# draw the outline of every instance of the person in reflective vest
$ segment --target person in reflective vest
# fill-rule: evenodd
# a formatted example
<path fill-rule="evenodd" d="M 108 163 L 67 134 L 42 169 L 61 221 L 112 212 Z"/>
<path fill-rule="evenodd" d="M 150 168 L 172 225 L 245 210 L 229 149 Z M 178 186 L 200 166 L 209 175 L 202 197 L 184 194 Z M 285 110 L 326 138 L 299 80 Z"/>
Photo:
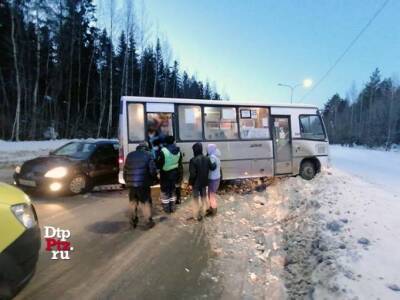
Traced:
<path fill-rule="evenodd" d="M 178 146 L 176 146 L 174 136 L 167 136 L 165 139 L 165 146 L 161 150 L 159 155 L 157 159 L 157 166 L 160 170 L 160 177 L 161 201 L 165 212 L 170 213 L 174 212 L 175 208 L 176 200 L 176 185 L 179 181 L 182 176 L 183 167 L 182 166 L 182 154 Z"/>

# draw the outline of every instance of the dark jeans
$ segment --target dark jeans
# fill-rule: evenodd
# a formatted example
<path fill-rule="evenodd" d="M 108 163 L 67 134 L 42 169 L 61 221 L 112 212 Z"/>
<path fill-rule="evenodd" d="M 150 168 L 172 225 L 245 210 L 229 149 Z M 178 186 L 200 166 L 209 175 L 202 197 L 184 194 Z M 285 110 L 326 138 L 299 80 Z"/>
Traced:
<path fill-rule="evenodd" d="M 177 169 L 173 169 L 175 170 L 167 171 L 168 172 L 162 171 L 161 174 L 160 186 L 161 194 L 161 201 L 163 205 L 167 205 L 172 202 L 173 203 L 175 203 L 176 199 L 175 194 L 177 181 L 178 179 L 178 174 Z"/>
<path fill-rule="evenodd" d="M 200 187 L 193 187 L 192 196 L 193 196 L 192 203 L 193 217 L 194 219 L 198 219 L 204 217 L 208 208 L 209 204 L 208 205 L 207 192 L 206 187 L 198 188 Z"/>

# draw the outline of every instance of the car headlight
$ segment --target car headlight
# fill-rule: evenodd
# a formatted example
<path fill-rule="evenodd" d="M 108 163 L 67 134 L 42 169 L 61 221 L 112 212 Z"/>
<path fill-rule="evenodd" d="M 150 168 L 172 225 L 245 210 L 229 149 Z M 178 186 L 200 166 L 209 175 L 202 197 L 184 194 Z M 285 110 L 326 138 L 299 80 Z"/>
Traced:
<path fill-rule="evenodd" d="M 16 174 L 19 174 L 21 170 L 21 167 L 20 166 L 16 166 L 15 171 Z"/>
<path fill-rule="evenodd" d="M 11 206 L 11 209 L 16 218 L 28 229 L 34 227 L 37 223 L 36 215 L 35 214 L 33 208 L 31 204 L 19 204 Z"/>
<path fill-rule="evenodd" d="M 68 172 L 67 168 L 63 167 L 57 167 L 55 168 L 54 168 L 45 173 L 44 177 L 51 178 L 57 179 L 62 178 L 66 176 Z"/>

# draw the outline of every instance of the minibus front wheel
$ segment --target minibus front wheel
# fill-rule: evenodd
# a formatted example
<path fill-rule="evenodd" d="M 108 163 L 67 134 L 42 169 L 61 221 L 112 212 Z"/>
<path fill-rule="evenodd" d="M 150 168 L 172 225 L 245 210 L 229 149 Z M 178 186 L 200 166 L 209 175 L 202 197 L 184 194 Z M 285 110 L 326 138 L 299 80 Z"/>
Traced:
<path fill-rule="evenodd" d="M 316 163 L 312 160 L 310 159 L 308 160 L 304 160 L 301 164 L 300 171 L 300 175 L 303 179 L 308 180 L 310 180 L 314 178 L 318 170 Z"/>

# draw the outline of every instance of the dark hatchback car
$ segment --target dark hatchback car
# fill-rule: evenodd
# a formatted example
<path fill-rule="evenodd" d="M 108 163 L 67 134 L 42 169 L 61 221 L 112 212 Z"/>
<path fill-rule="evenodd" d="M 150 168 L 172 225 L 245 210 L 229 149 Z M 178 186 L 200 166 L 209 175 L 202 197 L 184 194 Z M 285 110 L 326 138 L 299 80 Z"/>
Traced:
<path fill-rule="evenodd" d="M 60 193 L 64 192 L 73 194 L 77 194 L 88 191 L 96 185 L 113 184 L 118 182 L 118 172 L 119 168 L 118 161 L 119 146 L 117 141 L 77 141 L 71 142 L 51 152 L 48 156 L 40 157 L 24 162 L 21 166 L 17 166 L 14 174 L 15 184 L 20 187 L 26 190 L 35 190 L 46 193 Z"/>

